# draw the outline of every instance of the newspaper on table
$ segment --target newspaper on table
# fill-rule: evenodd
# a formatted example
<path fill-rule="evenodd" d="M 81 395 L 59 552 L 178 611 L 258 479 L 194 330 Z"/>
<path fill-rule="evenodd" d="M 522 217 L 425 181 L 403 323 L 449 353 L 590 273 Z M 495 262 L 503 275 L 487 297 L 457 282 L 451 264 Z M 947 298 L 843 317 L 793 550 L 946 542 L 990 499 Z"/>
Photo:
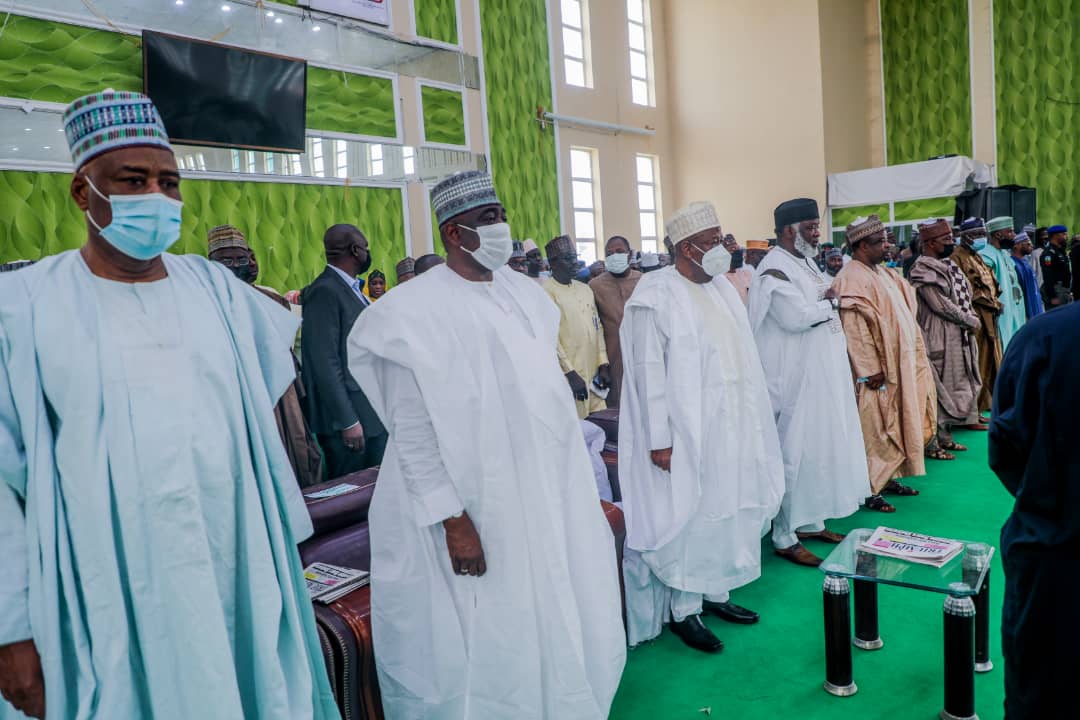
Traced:
<path fill-rule="evenodd" d="M 912 532 L 883 527 L 878 527 L 871 536 L 863 543 L 862 548 L 874 554 L 902 559 L 907 561 L 939 567 L 943 566 L 963 549 L 963 543 L 954 540 L 939 538 Z"/>
<path fill-rule="evenodd" d="M 304 494 L 305 497 L 313 499 L 325 499 L 338 496 L 359 490 L 359 486 L 348 483 L 342 483 L 326 489 Z"/>
<path fill-rule="evenodd" d="M 368 585 L 370 580 L 370 574 L 366 571 L 336 566 L 325 563 L 315 563 L 305 568 L 304 573 L 308 591 L 311 599 L 326 604 L 331 603 L 358 588 Z"/>

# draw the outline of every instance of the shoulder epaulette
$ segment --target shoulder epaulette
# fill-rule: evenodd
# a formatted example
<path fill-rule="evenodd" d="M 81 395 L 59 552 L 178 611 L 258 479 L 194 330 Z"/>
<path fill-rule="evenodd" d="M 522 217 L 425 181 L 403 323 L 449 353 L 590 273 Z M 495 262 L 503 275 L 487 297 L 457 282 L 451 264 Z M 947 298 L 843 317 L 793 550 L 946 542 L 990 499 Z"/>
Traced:
<path fill-rule="evenodd" d="M 786 282 L 791 282 L 787 275 L 783 272 L 777 269 L 767 269 L 762 272 L 762 274 L 767 276 L 772 277 L 778 280 Z"/>

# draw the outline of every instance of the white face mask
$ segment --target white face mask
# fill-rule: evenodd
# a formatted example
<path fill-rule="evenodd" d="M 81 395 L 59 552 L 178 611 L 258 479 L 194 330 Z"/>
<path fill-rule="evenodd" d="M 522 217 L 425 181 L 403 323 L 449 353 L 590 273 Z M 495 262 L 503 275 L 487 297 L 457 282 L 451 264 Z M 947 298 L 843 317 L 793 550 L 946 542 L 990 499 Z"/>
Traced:
<path fill-rule="evenodd" d="M 511 229 L 506 222 L 489 225 L 484 225 L 472 228 L 458 223 L 458 227 L 468 230 L 479 236 L 480 244 L 477 250 L 471 251 L 463 247 L 463 250 L 473 256 L 476 261 L 488 270 L 494 271 L 504 266 L 511 257 L 513 250 L 513 243 Z"/>
<path fill-rule="evenodd" d="M 795 250 L 808 259 L 812 259 L 816 258 L 819 252 L 818 246 L 813 245 L 802 236 L 801 232 L 797 232 L 795 242 Z"/>
<path fill-rule="evenodd" d="M 690 245 L 703 254 L 701 262 L 697 263 L 708 276 L 713 277 L 717 277 L 726 274 L 730 268 L 731 260 L 731 255 L 721 244 L 707 251 L 703 251 L 695 245 Z"/>
<path fill-rule="evenodd" d="M 605 257 L 605 266 L 608 272 L 618 275 L 626 272 L 629 268 L 629 254 L 625 253 L 615 253 Z"/>

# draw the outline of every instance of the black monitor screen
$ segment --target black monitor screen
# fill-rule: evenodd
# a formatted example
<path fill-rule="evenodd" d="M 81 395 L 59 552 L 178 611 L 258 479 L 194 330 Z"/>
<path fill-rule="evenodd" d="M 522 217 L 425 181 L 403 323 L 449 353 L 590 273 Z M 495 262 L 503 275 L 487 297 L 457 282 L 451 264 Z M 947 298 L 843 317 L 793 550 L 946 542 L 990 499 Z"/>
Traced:
<path fill-rule="evenodd" d="M 172 143 L 220 146 L 283 152 L 304 152 L 306 104 L 306 61 L 253 52 L 214 43 L 143 31 L 144 90 L 157 106 Z"/>

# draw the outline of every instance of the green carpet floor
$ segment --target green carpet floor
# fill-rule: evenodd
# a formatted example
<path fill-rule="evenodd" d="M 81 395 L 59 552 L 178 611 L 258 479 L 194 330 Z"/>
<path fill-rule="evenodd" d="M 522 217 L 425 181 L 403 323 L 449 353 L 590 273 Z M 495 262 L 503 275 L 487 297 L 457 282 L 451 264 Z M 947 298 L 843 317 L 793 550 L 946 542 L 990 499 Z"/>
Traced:
<path fill-rule="evenodd" d="M 726 644 L 722 654 L 711 656 L 690 650 L 667 630 L 657 639 L 630 651 L 624 675 L 610 717 L 616 720 L 693 720 L 708 717 L 736 720 L 788 718 L 819 720 L 934 720 L 943 706 L 943 655 L 942 610 L 945 595 L 882 585 L 879 591 L 880 632 L 885 647 L 869 653 L 852 648 L 857 695 L 839 699 L 823 692 L 824 668 L 822 586 L 824 577 L 820 570 L 798 567 L 773 555 L 768 537 L 763 544 L 763 573 L 761 579 L 731 594 L 733 601 L 761 613 L 759 625 L 738 627 L 708 616 L 706 622 Z M 890 499 L 899 510 L 891 516 L 863 509 L 848 519 L 828 523 L 831 529 L 840 531 L 881 525 L 998 545 L 1000 528 L 1011 508 L 1011 499 L 986 464 L 986 433 L 957 433 L 957 441 L 971 448 L 952 462 L 928 461 L 928 476 L 908 481 L 922 492 L 919 497 Z M 976 706 L 980 720 L 1000 720 L 1003 716 L 1003 663 L 1000 653 L 1000 618 L 1003 581 L 1000 559 L 996 553 L 991 573 L 991 646 L 994 671 L 976 676 Z M 812 541 L 807 547 L 824 558 L 832 546 Z"/>

